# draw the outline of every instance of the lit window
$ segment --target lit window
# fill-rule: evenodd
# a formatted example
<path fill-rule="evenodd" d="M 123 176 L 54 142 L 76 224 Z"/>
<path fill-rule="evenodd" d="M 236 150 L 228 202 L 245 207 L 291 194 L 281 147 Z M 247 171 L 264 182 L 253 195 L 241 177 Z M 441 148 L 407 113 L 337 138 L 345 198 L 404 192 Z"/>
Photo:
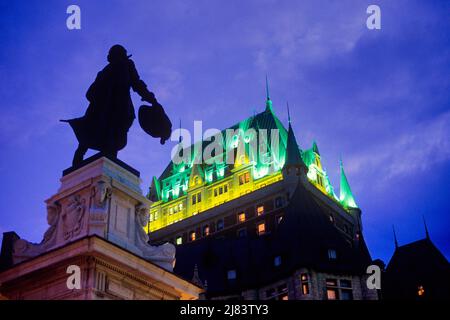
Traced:
<path fill-rule="evenodd" d="M 308 295 L 309 293 L 309 284 L 307 283 L 302 283 L 302 294 L 304 295 Z"/>
<path fill-rule="evenodd" d="M 336 250 L 332 249 L 329 249 L 328 252 L 328 258 L 331 260 L 335 260 L 337 259 L 337 255 Z"/>
<path fill-rule="evenodd" d="M 330 222 L 334 222 L 334 218 L 331 214 L 329 217 Z"/>
<path fill-rule="evenodd" d="M 281 265 L 281 256 L 276 256 L 274 259 L 274 266 L 275 266 L 277 267 Z"/>
<path fill-rule="evenodd" d="M 245 222 L 246 218 L 245 213 L 239 213 L 238 216 L 238 221 L 241 222 Z"/>
<path fill-rule="evenodd" d="M 236 279 L 236 270 L 230 270 L 227 272 L 227 276 L 228 280 L 232 280 Z"/>
<path fill-rule="evenodd" d="M 258 235 L 263 235 L 265 232 L 265 224 L 263 221 L 261 224 L 260 222 L 257 226 L 257 229 Z"/>
<path fill-rule="evenodd" d="M 300 278 L 301 282 L 301 287 L 303 296 L 304 295 L 308 295 L 310 293 L 309 286 L 309 278 L 307 273 L 302 273 Z"/>
<path fill-rule="evenodd" d="M 417 295 L 419 296 L 423 296 L 425 293 L 424 287 L 420 285 L 418 288 Z"/>
<path fill-rule="evenodd" d="M 173 208 L 169 208 L 169 215 L 172 215 L 173 213 L 174 208 L 173 210 Z"/>
<path fill-rule="evenodd" d="M 327 289 L 327 299 L 330 300 L 337 300 L 338 298 L 338 290 L 336 289 Z"/>
<path fill-rule="evenodd" d="M 181 236 L 176 238 L 176 243 L 177 245 L 181 245 L 182 243 L 182 237 Z"/>
<path fill-rule="evenodd" d="M 203 236 L 208 236 L 210 233 L 210 229 L 208 225 L 205 225 L 203 228 Z"/>
<path fill-rule="evenodd" d="M 258 206 L 257 209 L 257 214 L 258 216 L 263 214 L 264 212 L 264 206 L 260 205 L 262 206 Z"/>
<path fill-rule="evenodd" d="M 283 294 L 285 295 L 280 296 L 280 300 L 288 300 L 288 294 Z"/>
<path fill-rule="evenodd" d="M 247 172 L 239 176 L 239 184 L 242 185 L 248 183 L 250 180 L 250 176 L 249 172 Z"/>
<path fill-rule="evenodd" d="M 154 215 L 152 212 L 150 215 L 150 221 L 151 223 L 154 219 Z"/>
<path fill-rule="evenodd" d="M 191 232 L 190 233 L 190 241 L 195 241 L 196 239 L 196 233 L 197 232 L 193 231 Z"/>
<path fill-rule="evenodd" d="M 224 221 L 221 219 L 217 221 L 216 226 L 216 230 L 218 230 L 218 231 L 223 229 L 224 227 Z"/>

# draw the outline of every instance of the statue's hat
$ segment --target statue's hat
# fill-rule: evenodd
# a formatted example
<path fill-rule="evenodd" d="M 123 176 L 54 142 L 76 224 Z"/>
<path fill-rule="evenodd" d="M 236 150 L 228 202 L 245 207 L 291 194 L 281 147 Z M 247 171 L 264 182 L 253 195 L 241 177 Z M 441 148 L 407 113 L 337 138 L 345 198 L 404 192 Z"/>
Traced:
<path fill-rule="evenodd" d="M 155 138 L 161 138 L 160 143 L 163 144 L 170 138 L 172 129 L 172 124 L 170 120 L 166 114 L 162 106 L 158 103 L 153 103 L 153 106 L 141 105 L 139 109 L 138 116 L 139 123 L 141 127 L 146 133 Z"/>

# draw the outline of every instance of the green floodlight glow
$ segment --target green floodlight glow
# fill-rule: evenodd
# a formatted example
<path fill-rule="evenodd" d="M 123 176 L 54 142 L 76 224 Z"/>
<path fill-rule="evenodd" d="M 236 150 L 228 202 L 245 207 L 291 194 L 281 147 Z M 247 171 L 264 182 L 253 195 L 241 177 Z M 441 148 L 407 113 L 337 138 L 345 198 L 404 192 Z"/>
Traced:
<path fill-rule="evenodd" d="M 343 206 L 347 207 L 348 208 L 358 208 L 358 207 L 355 201 L 349 184 L 345 174 L 343 166 L 342 161 L 340 161 L 341 176 L 340 185 L 340 197 L 339 199 Z"/>

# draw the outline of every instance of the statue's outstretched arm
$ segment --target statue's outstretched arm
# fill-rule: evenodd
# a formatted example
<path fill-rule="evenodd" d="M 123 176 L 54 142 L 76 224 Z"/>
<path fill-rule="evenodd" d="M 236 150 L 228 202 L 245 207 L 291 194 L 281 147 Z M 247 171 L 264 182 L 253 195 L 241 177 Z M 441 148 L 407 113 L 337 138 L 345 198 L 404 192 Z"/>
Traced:
<path fill-rule="evenodd" d="M 138 73 L 134 63 L 132 60 L 129 60 L 130 66 L 130 72 L 131 84 L 133 91 L 134 91 L 140 95 L 143 101 L 146 101 L 153 104 L 153 103 L 157 103 L 157 101 L 153 93 L 148 90 L 147 86 L 143 80 L 141 80 Z"/>

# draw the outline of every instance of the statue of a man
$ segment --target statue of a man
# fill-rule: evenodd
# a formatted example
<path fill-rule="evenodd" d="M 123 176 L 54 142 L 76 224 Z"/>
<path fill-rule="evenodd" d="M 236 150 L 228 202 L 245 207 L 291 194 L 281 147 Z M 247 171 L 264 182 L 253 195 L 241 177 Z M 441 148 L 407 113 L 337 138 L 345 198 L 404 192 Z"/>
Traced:
<path fill-rule="evenodd" d="M 130 87 L 141 96 L 142 101 L 146 101 L 154 105 L 159 105 L 153 93 L 148 90 L 146 85 L 140 78 L 134 63 L 123 46 L 119 45 L 114 45 L 109 51 L 107 58 L 109 63 L 103 70 L 98 73 L 96 78 L 87 91 L 86 96 L 90 103 L 84 116 L 82 117 L 63 121 L 69 123 L 74 131 L 79 143 L 73 159 L 73 166 L 80 164 L 85 154 L 89 148 L 97 150 L 108 156 L 116 158 L 118 151 L 124 148 L 127 142 L 127 133 L 133 122 L 136 117 L 130 94 Z"/>

